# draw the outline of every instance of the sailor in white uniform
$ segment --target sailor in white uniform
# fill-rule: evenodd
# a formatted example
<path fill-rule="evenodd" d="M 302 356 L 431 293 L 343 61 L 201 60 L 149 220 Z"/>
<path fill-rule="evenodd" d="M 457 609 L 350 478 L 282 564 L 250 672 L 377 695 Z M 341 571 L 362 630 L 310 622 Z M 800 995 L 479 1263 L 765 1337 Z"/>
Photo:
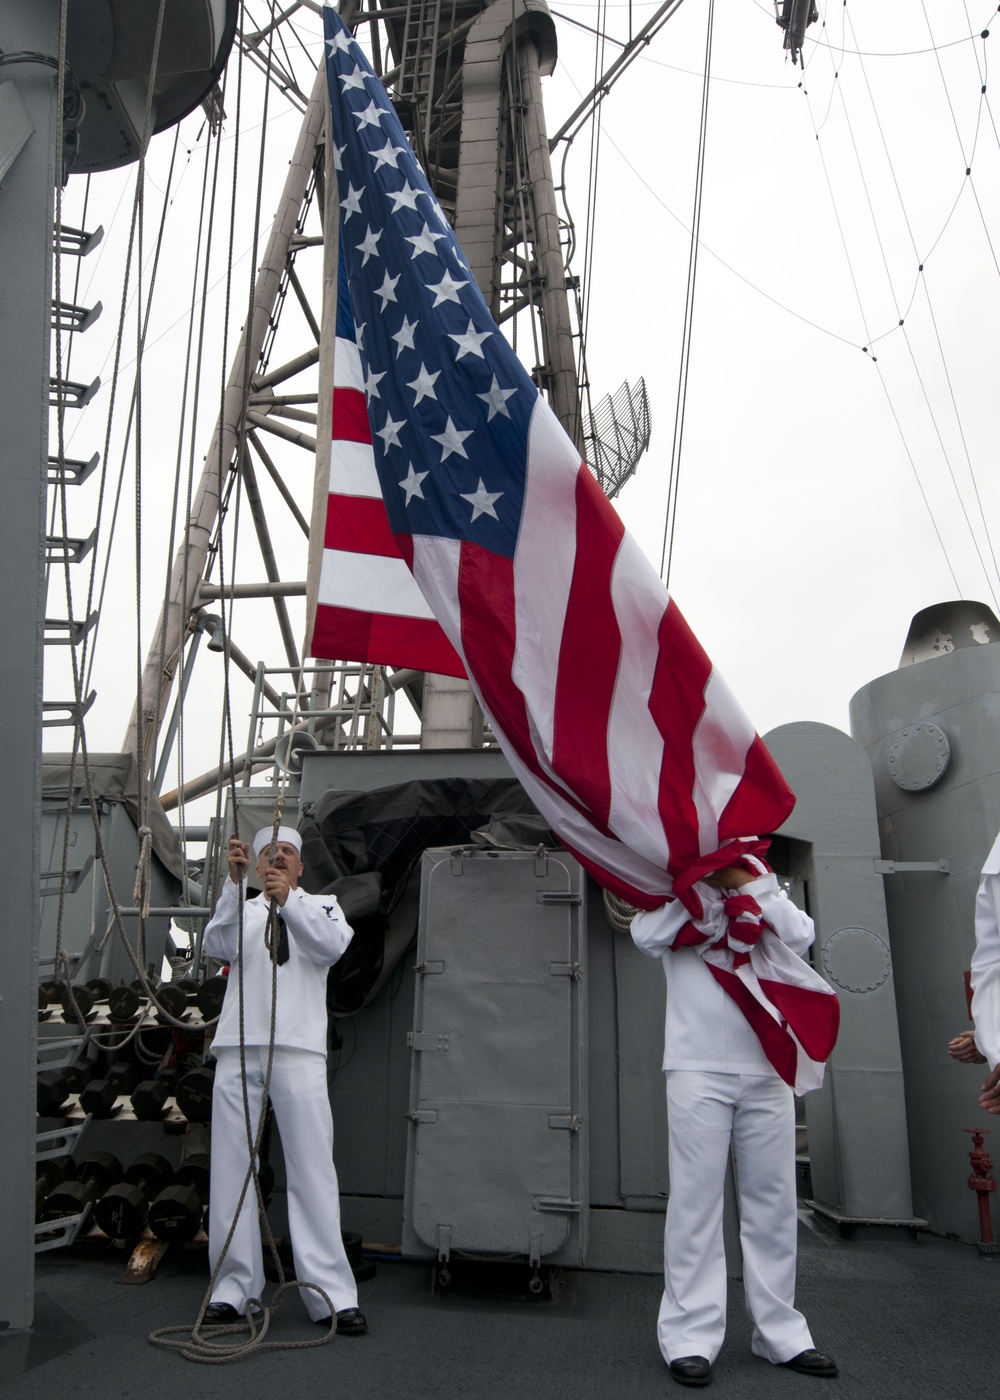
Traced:
<path fill-rule="evenodd" d="M 950 1042 L 948 1049 L 953 1058 L 968 1063 L 989 1063 L 990 1071 L 983 1086 L 979 1103 L 984 1110 L 995 1115 L 1000 1114 L 1000 835 L 998 835 L 982 869 L 975 907 L 975 929 L 976 945 L 971 967 L 971 979 L 973 992 L 971 1008 L 975 1031 L 963 1033 Z"/>
<path fill-rule="evenodd" d="M 207 956 L 231 964 L 227 990 L 212 1047 L 218 1061 L 213 1092 L 209 1257 L 214 1274 L 230 1231 L 249 1160 L 240 1046 L 242 1035 L 253 1136 L 262 1110 L 272 1019 L 272 957 L 264 941 L 270 903 L 278 905 L 273 1059 L 269 1091 L 280 1133 L 287 1178 L 288 1220 L 297 1279 L 321 1286 L 333 1306 L 338 1334 L 357 1335 L 367 1330 L 341 1234 L 339 1188 L 333 1157 L 333 1126 L 327 1086 L 327 971 L 347 949 L 353 934 L 334 896 L 312 896 L 297 887 L 302 871 L 300 835 L 292 828 L 279 826 L 274 846 L 270 827 L 259 832 L 252 844 L 263 895 L 244 903 L 240 946 L 240 897 L 245 894 L 251 847 L 232 835 L 227 850 L 229 874 L 204 934 L 203 949 Z M 246 1314 L 248 1298 L 260 1298 L 265 1282 L 256 1196 L 251 1182 L 223 1261 L 204 1320 L 226 1323 Z M 329 1325 L 331 1309 L 314 1289 L 302 1289 L 301 1295 L 311 1320 Z"/>
<path fill-rule="evenodd" d="M 695 947 L 673 944 L 691 917 L 679 900 L 635 916 L 630 932 L 641 953 L 662 959 L 668 985 L 664 1063 L 668 1106 L 670 1183 L 664 1249 L 665 1284 L 657 1326 L 660 1349 L 674 1379 L 684 1385 L 707 1386 L 726 1331 L 726 1276 L 722 1224 L 724 1178 L 732 1144 L 735 1151 L 746 1301 L 754 1327 L 751 1346 L 755 1355 L 811 1376 L 836 1376 L 836 1363 L 816 1350 L 806 1320 L 794 1306 L 797 1230 L 793 1093 L 768 1061 L 759 1039 L 735 1001 L 721 988 Z M 754 897 L 769 928 L 797 955 L 803 955 L 815 938 L 812 920 L 789 900 L 765 865 L 750 857 L 750 869 L 729 866 L 694 886 L 706 905 L 719 900 L 716 890 Z"/>

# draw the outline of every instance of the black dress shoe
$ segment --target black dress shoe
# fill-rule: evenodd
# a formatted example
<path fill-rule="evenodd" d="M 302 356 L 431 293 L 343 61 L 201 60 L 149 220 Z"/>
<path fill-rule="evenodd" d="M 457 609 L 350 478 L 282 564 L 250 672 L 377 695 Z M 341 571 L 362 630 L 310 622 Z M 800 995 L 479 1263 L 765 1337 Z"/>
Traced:
<path fill-rule="evenodd" d="M 834 1360 L 815 1349 L 810 1349 L 800 1353 L 783 1364 L 787 1368 L 802 1374 L 817 1377 L 830 1378 L 838 1376 L 838 1368 Z"/>
<path fill-rule="evenodd" d="M 359 1308 L 355 1307 L 337 1311 L 336 1317 L 336 1332 L 340 1335 L 356 1336 L 365 1334 L 368 1329 L 367 1321 Z M 330 1319 L 326 1319 L 327 1325 Z"/>
<path fill-rule="evenodd" d="M 683 1385 L 694 1386 L 703 1386 L 708 1385 L 711 1379 L 711 1364 L 706 1358 L 699 1356 L 687 1356 L 675 1360 L 669 1363 L 669 1370 L 674 1379 Z"/>
<path fill-rule="evenodd" d="M 245 1320 L 244 1315 L 239 1313 L 234 1306 L 226 1302 L 213 1302 L 205 1310 L 203 1322 L 214 1324 L 229 1324 Z"/>

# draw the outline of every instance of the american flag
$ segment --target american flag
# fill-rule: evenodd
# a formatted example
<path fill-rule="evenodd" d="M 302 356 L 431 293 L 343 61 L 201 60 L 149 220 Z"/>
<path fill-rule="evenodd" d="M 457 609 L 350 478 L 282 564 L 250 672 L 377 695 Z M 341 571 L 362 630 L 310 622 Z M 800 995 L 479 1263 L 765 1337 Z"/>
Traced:
<path fill-rule="evenodd" d="M 790 813 L 795 799 L 751 725 L 492 318 L 382 86 L 337 13 L 324 10 L 342 253 L 334 407 L 334 453 L 325 573 L 340 584 L 325 596 L 343 607 L 353 570 L 356 590 L 352 625 L 367 638 L 401 616 L 416 618 L 417 644 L 363 652 L 370 659 L 460 674 L 464 670 L 517 776 L 554 829 L 602 886 L 642 909 L 662 904 L 674 878 L 733 839 L 776 829 Z M 311 652 L 349 660 L 348 629 L 326 633 L 318 613 Z M 394 576 L 391 607 L 365 591 L 372 559 Z M 428 660 L 419 660 L 420 642 L 434 635 L 433 617 L 447 640 Z M 406 578 L 400 559 L 419 588 L 409 603 L 400 603 Z"/>

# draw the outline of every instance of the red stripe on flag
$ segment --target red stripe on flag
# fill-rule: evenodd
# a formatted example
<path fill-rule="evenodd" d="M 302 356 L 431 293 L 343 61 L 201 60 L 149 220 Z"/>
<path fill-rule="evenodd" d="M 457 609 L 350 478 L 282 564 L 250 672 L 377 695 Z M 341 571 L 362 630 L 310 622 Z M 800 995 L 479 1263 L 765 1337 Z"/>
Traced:
<path fill-rule="evenodd" d="M 797 1046 L 788 1031 L 777 1022 L 755 998 L 740 978 L 734 974 L 706 961 L 709 971 L 740 1008 L 757 1035 L 768 1060 L 787 1085 L 795 1085 L 798 1056 Z"/>
<path fill-rule="evenodd" d="M 759 984 L 766 997 L 784 1017 L 809 1057 L 819 1062 L 826 1061 L 836 1044 L 840 1021 L 840 1004 L 836 995 L 760 977 Z"/>
<path fill-rule="evenodd" d="M 399 558 L 399 551 L 390 529 L 384 503 L 381 497 L 376 498 L 331 494 L 329 498 L 324 543 L 325 548 L 355 553 Z"/>
<path fill-rule="evenodd" d="M 664 740 L 660 777 L 658 806 L 670 853 L 668 867 L 672 874 L 678 873 L 700 854 L 698 847 L 698 815 L 692 795 L 695 779 L 693 736 L 704 709 L 704 692 L 712 670 L 711 663 L 671 598 L 662 620 L 658 634 L 658 654 L 649 703 L 650 712 Z"/>
<path fill-rule="evenodd" d="M 790 815 L 796 800 L 774 760 L 758 735 L 747 753 L 740 782 L 720 818 L 719 825 L 719 843 L 752 833 L 761 835 L 776 831 Z M 815 1059 L 826 1058 L 810 1055 Z"/>
<path fill-rule="evenodd" d="M 312 646 L 312 655 L 316 657 L 365 661 L 376 664 L 406 667 L 465 678 L 465 671 L 460 659 L 435 620 L 408 617 L 400 617 L 318 604 Z"/>
<path fill-rule="evenodd" d="M 413 535 L 402 533 L 393 536 L 394 541 L 397 551 L 412 572 L 414 560 L 414 554 Z"/>
<path fill-rule="evenodd" d="M 355 389 L 335 387 L 333 391 L 332 432 L 332 439 L 368 443 L 372 441 L 365 397 L 364 393 Z"/>
<path fill-rule="evenodd" d="M 608 745 L 608 725 L 621 651 L 621 636 L 611 596 L 611 579 L 624 527 L 587 467 L 581 466 L 576 483 L 576 553 L 562 636 L 556 681 L 552 763 L 555 771 L 571 783 L 599 823 L 606 825 L 610 817 L 611 785 Z"/>
<path fill-rule="evenodd" d="M 462 648 L 495 725 L 511 743 L 522 762 L 541 783 L 559 793 L 563 801 L 588 818 L 596 829 L 609 836 L 613 834 L 571 793 L 556 785 L 541 766 L 535 748 L 523 694 L 512 678 L 515 644 L 513 561 L 466 541 L 461 545 L 457 584 L 457 595 L 461 620 Z M 592 862 L 586 867 L 596 872 L 598 867 Z"/>

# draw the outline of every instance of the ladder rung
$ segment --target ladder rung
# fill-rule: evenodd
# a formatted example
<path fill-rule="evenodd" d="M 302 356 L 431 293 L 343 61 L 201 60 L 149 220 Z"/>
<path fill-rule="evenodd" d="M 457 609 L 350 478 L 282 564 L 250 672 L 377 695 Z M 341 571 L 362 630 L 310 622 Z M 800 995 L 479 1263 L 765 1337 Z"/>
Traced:
<path fill-rule="evenodd" d="M 43 727 L 65 727 L 78 725 L 91 707 L 96 697 L 96 691 L 92 691 L 80 705 L 76 701 L 58 702 L 43 702 Z M 61 718 L 58 712 L 64 712 Z M 46 713 L 52 717 L 46 718 Z"/>
<path fill-rule="evenodd" d="M 103 240 L 104 233 L 103 226 L 99 226 L 91 233 L 65 225 L 57 225 L 54 231 L 53 251 L 58 254 L 62 254 L 85 257 Z"/>
<path fill-rule="evenodd" d="M 93 547 L 96 540 L 97 527 L 87 538 L 78 537 L 46 535 L 45 540 L 46 562 L 51 563 L 71 562 L 76 563 L 83 559 Z"/>
<path fill-rule="evenodd" d="M 85 332 L 102 314 L 102 304 L 99 300 L 91 309 L 74 304 L 60 301 L 52 303 L 51 328 L 58 331 Z"/>
<path fill-rule="evenodd" d="M 43 640 L 46 645 L 78 645 L 96 624 L 99 614 L 95 609 L 85 620 L 69 620 L 45 618 Z"/>
<path fill-rule="evenodd" d="M 46 470 L 47 474 L 46 478 L 47 484 L 55 484 L 80 485 L 89 477 L 99 464 L 100 454 L 95 452 L 90 461 L 52 457 L 48 458 Z"/>
<path fill-rule="evenodd" d="M 49 407 L 59 407 L 63 405 L 73 408 L 82 408 L 95 396 L 101 383 L 99 375 L 90 385 L 50 376 L 49 383 Z"/>

